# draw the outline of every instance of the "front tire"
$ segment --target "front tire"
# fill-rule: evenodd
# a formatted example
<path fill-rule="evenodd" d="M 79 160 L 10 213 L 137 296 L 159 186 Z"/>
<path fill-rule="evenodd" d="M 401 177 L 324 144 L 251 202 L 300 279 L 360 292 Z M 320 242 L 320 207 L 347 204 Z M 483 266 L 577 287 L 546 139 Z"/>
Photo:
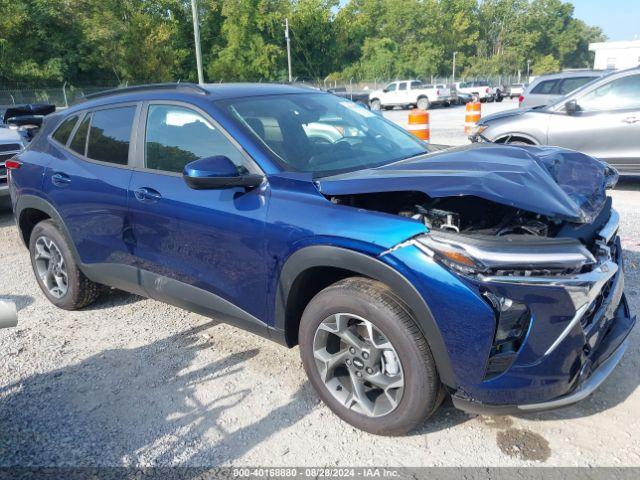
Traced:
<path fill-rule="evenodd" d="M 373 99 L 370 103 L 370 109 L 373 111 L 380 111 L 381 109 L 381 103 L 379 99 Z"/>
<path fill-rule="evenodd" d="M 29 247 L 32 266 L 39 285 L 46 297 L 57 307 L 67 310 L 76 310 L 87 306 L 95 301 L 100 292 L 100 286 L 87 278 L 79 269 L 66 239 L 61 233 L 53 220 L 45 220 L 35 226 L 30 237 Z"/>
<path fill-rule="evenodd" d="M 436 410 L 442 399 L 442 388 L 432 355 L 426 340 L 408 309 L 389 287 L 379 282 L 365 278 L 353 277 L 338 282 L 320 292 L 310 302 L 303 313 L 299 333 L 300 352 L 304 367 L 312 385 L 320 397 L 335 414 L 355 427 L 374 434 L 387 435 L 403 434 L 417 427 Z"/>

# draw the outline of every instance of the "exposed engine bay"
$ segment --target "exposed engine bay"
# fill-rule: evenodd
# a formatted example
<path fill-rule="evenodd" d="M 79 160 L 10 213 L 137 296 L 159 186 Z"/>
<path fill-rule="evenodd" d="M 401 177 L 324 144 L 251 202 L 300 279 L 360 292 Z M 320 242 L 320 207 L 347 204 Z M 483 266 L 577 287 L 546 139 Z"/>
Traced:
<path fill-rule="evenodd" d="M 472 196 L 445 197 L 432 199 L 423 192 L 388 192 L 334 196 L 330 197 L 332 202 L 349 206 L 399 215 L 419 221 L 431 230 L 442 230 L 455 233 L 499 236 L 516 235 L 530 235 L 538 237 L 555 237 L 562 229 L 564 222 L 537 214 Z"/>

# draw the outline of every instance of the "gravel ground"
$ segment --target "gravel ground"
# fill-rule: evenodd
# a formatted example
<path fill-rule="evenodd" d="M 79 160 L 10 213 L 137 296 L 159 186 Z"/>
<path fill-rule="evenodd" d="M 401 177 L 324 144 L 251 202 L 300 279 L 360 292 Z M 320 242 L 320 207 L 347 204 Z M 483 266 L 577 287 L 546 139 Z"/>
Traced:
<path fill-rule="evenodd" d="M 476 417 L 455 410 L 448 399 L 428 423 L 412 434 L 401 438 L 379 437 L 360 432 L 341 421 L 319 402 L 305 378 L 297 349 L 288 350 L 248 333 L 161 303 L 116 291 L 103 295 L 96 304 L 80 312 L 65 312 L 50 305 L 39 290 L 32 273 L 26 249 L 21 244 L 10 214 L 0 214 L 0 299 L 16 301 L 21 321 L 16 329 L 0 331 L 0 466 L 22 465 L 101 466 L 206 466 L 225 465 L 298 466 L 516 466 L 527 465 L 564 466 L 640 466 L 640 352 L 640 332 L 632 331 L 630 348 L 620 365 L 595 394 L 582 403 L 558 411 L 519 417 Z M 622 218 L 622 237 L 627 263 L 627 292 L 634 312 L 640 304 L 640 182 L 624 181 L 612 195 Z M 435 128 L 441 117 L 464 113 L 460 107 L 432 111 L 432 139 L 440 143 L 462 143 L 465 137 L 451 137 L 462 125 Z M 393 111 L 386 114 L 399 117 L 407 112 Z"/>

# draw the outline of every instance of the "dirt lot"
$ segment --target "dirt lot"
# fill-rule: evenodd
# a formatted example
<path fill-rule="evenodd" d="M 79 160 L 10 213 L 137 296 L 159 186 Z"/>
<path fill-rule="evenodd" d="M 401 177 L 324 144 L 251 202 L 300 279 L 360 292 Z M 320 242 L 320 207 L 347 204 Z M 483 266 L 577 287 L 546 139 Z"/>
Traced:
<path fill-rule="evenodd" d="M 372 466 L 492 466 L 525 465 L 607 466 L 640 465 L 640 329 L 631 333 L 630 349 L 617 369 L 594 395 L 582 403 L 554 412 L 518 417 L 477 417 L 458 412 L 447 400 L 430 421 L 412 435 L 400 438 L 384 438 L 362 433 L 342 422 L 320 403 L 305 379 L 297 348 L 290 351 L 255 336 L 157 302 L 114 291 L 83 311 L 68 313 L 51 306 L 39 290 L 10 215 L 0 213 L 0 298 L 17 302 L 21 322 L 17 328 L 0 332 L 0 465 L 126 465 L 147 466 L 151 465 Z M 634 312 L 640 305 L 640 181 L 624 181 L 612 195 L 622 218 L 622 235 L 627 267 L 627 292 Z"/>

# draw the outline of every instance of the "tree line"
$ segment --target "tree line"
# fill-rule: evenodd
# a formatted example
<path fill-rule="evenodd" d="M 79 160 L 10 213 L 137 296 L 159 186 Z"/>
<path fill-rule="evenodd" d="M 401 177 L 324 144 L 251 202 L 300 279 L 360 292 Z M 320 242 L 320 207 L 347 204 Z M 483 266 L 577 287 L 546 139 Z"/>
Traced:
<path fill-rule="evenodd" d="M 286 45 L 284 35 L 284 18 L 289 19 L 294 76 L 299 80 L 366 80 L 412 77 L 450 76 L 455 51 L 458 76 L 474 77 L 526 73 L 528 65 L 534 75 L 565 68 L 590 66 L 589 42 L 604 40 L 602 31 L 575 18 L 573 4 L 556 0 L 198 0 L 204 71 L 206 81 L 281 81 L 287 78 Z M 0 0 L 0 83 L 31 85 L 58 84 L 66 81 L 72 84 L 115 84 L 197 80 L 190 0 Z"/>

